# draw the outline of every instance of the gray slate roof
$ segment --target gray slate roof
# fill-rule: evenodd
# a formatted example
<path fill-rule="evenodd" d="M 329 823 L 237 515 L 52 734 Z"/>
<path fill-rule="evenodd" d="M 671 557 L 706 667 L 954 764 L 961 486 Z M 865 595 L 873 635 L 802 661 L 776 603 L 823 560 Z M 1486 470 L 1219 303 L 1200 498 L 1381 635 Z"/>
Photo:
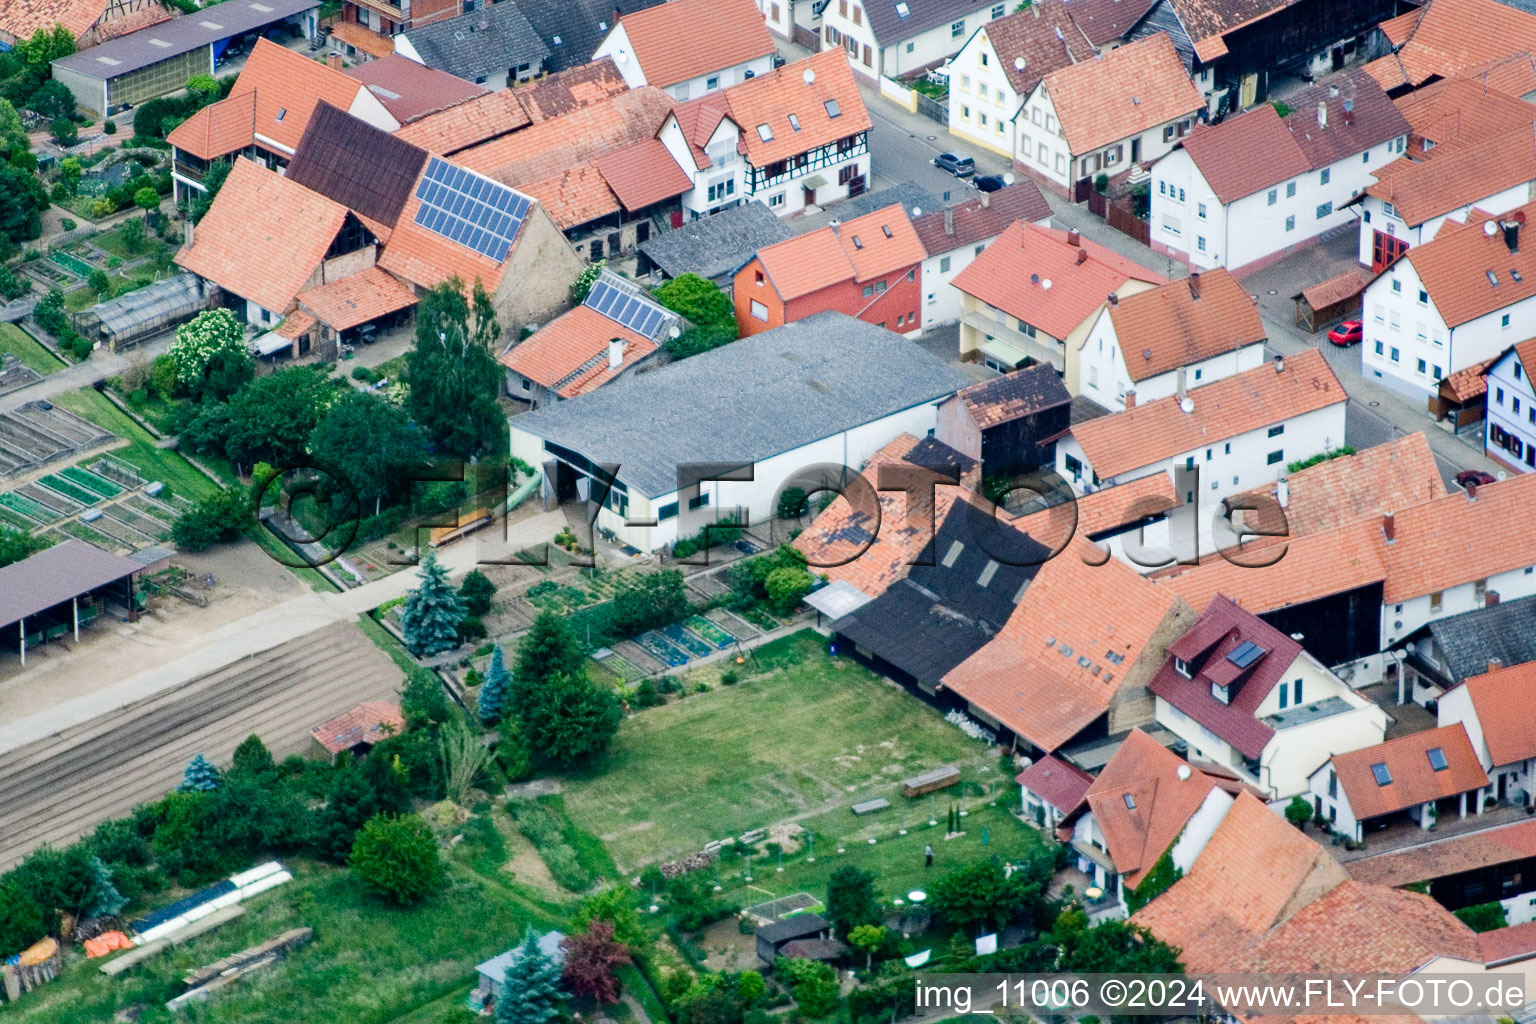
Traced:
<path fill-rule="evenodd" d="M 616 22 L 618 15 L 629 14 L 655 6 L 664 0 L 515 0 L 549 51 L 545 64 L 545 71 L 557 71 L 588 63 L 596 47 Z M 514 0 L 499 0 L 503 5 Z"/>
<path fill-rule="evenodd" d="M 503 1 L 448 20 L 412 28 L 405 35 L 427 66 L 469 81 L 503 72 L 518 65 L 546 60 L 551 54 L 515 1 Z"/>
<path fill-rule="evenodd" d="M 167 20 L 55 60 L 52 64 L 98 80 L 106 81 L 273 23 L 319 6 L 319 0 L 226 0 L 213 8 Z"/>
<path fill-rule="evenodd" d="M 934 27 L 955 22 L 984 6 L 976 0 L 905 0 L 904 5 L 909 14 L 903 18 L 898 10 L 898 0 L 867 0 L 864 7 L 872 33 L 882 46 L 892 45 Z M 976 25 L 967 24 L 967 30 L 974 29 Z M 1017 7 L 1016 2 L 1010 2 L 1009 7 Z"/>
<path fill-rule="evenodd" d="M 1430 623 L 1428 628 L 1455 683 L 1488 671 L 1489 658 L 1500 658 L 1506 667 L 1536 660 L 1536 597 L 1526 597 L 1447 617 Z"/>
<path fill-rule="evenodd" d="M 969 381 L 958 370 L 893 332 L 838 313 L 824 312 L 652 371 L 617 380 L 593 392 L 512 419 L 511 428 L 573 450 L 595 464 L 619 464 L 618 480 L 632 490 L 653 498 L 676 491 L 679 464 L 755 462 L 925 402 L 938 402 Z"/>
<path fill-rule="evenodd" d="M 730 274 L 743 265 L 760 249 L 790 238 L 794 232 L 763 203 L 746 202 L 739 205 L 655 236 L 640 246 L 639 250 L 671 278 L 690 272 L 711 279 Z"/>

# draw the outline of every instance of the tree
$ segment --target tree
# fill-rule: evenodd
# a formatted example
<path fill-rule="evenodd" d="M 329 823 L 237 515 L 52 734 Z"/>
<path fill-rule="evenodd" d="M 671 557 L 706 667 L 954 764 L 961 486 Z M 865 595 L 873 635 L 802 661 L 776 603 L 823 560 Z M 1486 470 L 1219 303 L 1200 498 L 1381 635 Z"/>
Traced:
<path fill-rule="evenodd" d="M 551 1024 L 559 1015 L 559 994 L 560 968 L 539 947 L 536 932 L 530 927 L 514 961 L 507 968 L 504 981 L 496 1000 L 495 1017 L 497 1024 Z"/>
<path fill-rule="evenodd" d="M 9 161 L 14 155 L 27 153 L 30 148 L 30 142 L 15 106 L 7 99 L 0 98 L 0 161 Z"/>
<path fill-rule="evenodd" d="M 738 980 L 738 994 L 742 1001 L 749 1005 L 754 1003 L 766 996 L 766 985 L 762 974 L 755 970 L 746 970 L 741 973 Z"/>
<path fill-rule="evenodd" d="M 203 179 L 204 191 L 197 195 L 192 201 L 189 212 L 194 224 L 200 222 L 211 208 L 231 169 L 231 163 L 226 160 L 218 160 L 211 163 Z"/>
<path fill-rule="evenodd" d="M 529 694 L 546 680 L 559 676 L 573 676 L 581 671 L 585 656 L 582 646 L 566 618 L 547 608 L 538 614 L 527 633 L 519 640 L 513 671 L 515 681 L 513 704 L 520 714 Z"/>
<path fill-rule="evenodd" d="M 52 542 L 47 538 L 30 534 L 4 526 L 0 526 L 0 567 L 15 563 L 50 547 Z"/>
<path fill-rule="evenodd" d="M 1024 872 L 1015 872 L 1011 877 L 1006 876 L 1002 866 L 989 860 L 954 869 L 942 876 L 930 889 L 930 904 L 936 913 L 954 925 L 967 929 L 983 925 L 1000 928 L 1023 909 L 1040 901 L 1043 896 L 1042 885 Z"/>
<path fill-rule="evenodd" d="M 50 123 L 49 130 L 50 139 L 61 148 L 69 148 L 75 146 L 79 140 L 79 132 L 78 125 L 71 119 L 67 117 L 54 118 Z"/>
<path fill-rule="evenodd" d="M 618 967 L 632 963 L 628 948 L 614 939 L 614 926 L 606 920 L 597 919 L 591 922 L 584 933 L 567 937 L 563 942 L 566 953 L 562 975 L 567 987 L 578 997 L 592 998 L 602 1003 L 615 1003 L 619 999 L 620 985 L 615 973 Z"/>
<path fill-rule="evenodd" d="M 406 358 L 410 389 L 406 408 L 443 453 L 465 460 L 491 451 L 505 451 L 506 420 L 495 400 L 503 374 L 491 348 L 501 336 L 490 297 L 477 280 L 471 296 L 466 296 L 464 283 L 453 277 L 424 295 L 417 307 L 414 346 Z"/>
<path fill-rule="evenodd" d="M 42 84 L 32 95 L 26 104 L 28 108 L 45 120 L 69 120 L 74 111 L 75 105 L 74 96 L 64 84 L 54 79 Z"/>
<path fill-rule="evenodd" d="M 41 213 L 52 204 L 41 178 L 31 171 L 8 163 L 0 166 L 0 233 L 13 244 L 37 238 L 42 234 Z"/>
<path fill-rule="evenodd" d="M 339 469 L 355 489 L 361 502 L 372 506 L 375 516 L 381 511 L 384 501 L 407 497 L 410 469 L 426 461 L 426 451 L 421 437 L 402 410 L 377 394 L 358 391 L 348 391 L 331 405 L 311 436 L 310 449 L 316 458 Z"/>
<path fill-rule="evenodd" d="M 684 317 L 691 324 L 679 338 L 666 340 L 665 346 L 674 359 L 686 358 L 733 340 L 739 335 L 730 299 L 713 283 L 697 274 L 685 273 L 659 286 L 653 295 L 662 305 Z"/>
<path fill-rule="evenodd" d="M 119 237 L 128 253 L 137 254 L 143 249 L 146 237 L 146 230 L 143 220 L 124 220 L 119 229 Z"/>
<path fill-rule="evenodd" d="M 833 871 L 828 882 L 826 905 L 826 916 L 839 935 L 848 936 L 858 926 L 878 923 L 882 916 L 875 892 L 875 874 L 845 864 Z"/>
<path fill-rule="evenodd" d="M 886 937 L 886 929 L 882 926 L 870 924 L 863 924 L 854 928 L 846 935 L 850 945 L 866 953 L 866 970 L 871 970 L 874 952 L 884 945 Z"/>
<path fill-rule="evenodd" d="M 324 374 L 309 366 L 294 366 L 259 378 L 237 392 L 229 400 L 229 432 L 226 455 L 239 467 L 264 461 L 280 468 L 305 464 L 309 440 L 337 394 Z"/>
<path fill-rule="evenodd" d="M 90 901 L 83 909 L 83 916 L 88 917 L 115 917 L 128 902 L 117 888 L 112 871 L 99 856 L 92 856 L 90 862 L 92 885 Z"/>
<path fill-rule="evenodd" d="M 49 914 L 27 890 L 12 876 L 0 876 L 0 957 L 8 957 L 26 948 L 45 936 L 50 928 Z"/>
<path fill-rule="evenodd" d="M 276 765 L 271 754 L 258 735 L 252 734 L 239 744 L 234 753 L 230 772 L 231 776 L 237 776 L 254 779 L 270 778 L 275 773 Z"/>
<path fill-rule="evenodd" d="M 98 268 L 93 268 L 88 277 L 88 286 L 96 293 L 99 298 L 105 298 L 109 296 L 112 289 L 111 283 L 104 269 Z"/>
<path fill-rule="evenodd" d="M 630 582 L 616 593 L 611 604 L 611 618 L 613 629 L 624 635 L 633 635 L 686 617 L 692 610 L 692 604 L 687 595 L 681 571 L 664 570 L 658 572 L 642 574 L 631 578 Z"/>
<path fill-rule="evenodd" d="M 245 327 L 230 310 L 222 308 L 203 311 L 177 329 L 176 338 L 168 353 L 176 367 L 176 382 L 185 393 L 196 395 L 201 387 L 208 364 L 217 352 L 232 351 L 250 360 L 249 352 L 245 342 Z M 138 230 L 143 231 L 142 222 Z"/>
<path fill-rule="evenodd" d="M 215 790 L 220 786 L 222 779 L 220 771 L 200 753 L 189 762 L 184 771 L 183 781 L 178 788 L 180 792 L 207 792 Z"/>
<path fill-rule="evenodd" d="M 829 964 L 803 959 L 781 957 L 775 964 L 775 973 L 789 984 L 798 1007 L 805 1016 L 815 1018 L 827 1016 L 836 1008 L 840 993 L 835 970 Z"/>
<path fill-rule="evenodd" d="M 199 498 L 192 508 L 182 513 L 172 527 L 172 538 L 179 548 L 195 551 L 200 551 L 219 543 L 230 541 L 243 534 L 251 520 L 249 505 L 241 493 L 231 489 L 224 489 Z"/>
<path fill-rule="evenodd" d="M 449 718 L 448 701 L 438 677 L 433 673 L 423 670 L 416 670 L 408 673 L 400 689 L 402 713 L 408 732 L 415 730 L 430 731 Z"/>
<path fill-rule="evenodd" d="M 430 551 L 419 567 L 421 582 L 417 588 L 409 592 L 400 612 L 400 621 L 406 647 L 416 657 L 428 657 L 458 646 L 457 630 L 464 615 L 461 602 L 449 582 L 447 572 L 437 561 L 434 553 Z"/>
<path fill-rule="evenodd" d="M 1062 943 L 1060 964 L 1056 969 L 1062 972 L 1090 973 L 1183 973 L 1183 969 L 1174 950 L 1142 927 L 1123 920 L 1113 920 L 1073 933 Z"/>
<path fill-rule="evenodd" d="M 162 199 L 154 187 L 145 187 L 137 189 L 134 193 L 133 198 L 135 205 L 147 214 L 152 211 L 158 210 Z"/>
<path fill-rule="evenodd" d="M 804 488 L 793 486 L 784 490 L 780 495 L 777 507 L 777 514 L 781 519 L 797 518 L 803 514 L 806 509 L 808 495 Z"/>
<path fill-rule="evenodd" d="M 1495 901 L 1487 903 L 1464 907 L 1453 912 L 1455 916 L 1474 931 L 1478 933 L 1492 931 L 1506 927 L 1508 923 L 1505 909 L 1501 903 Z"/>
<path fill-rule="evenodd" d="M 782 567 L 773 570 L 768 574 L 764 582 L 770 606 L 781 614 L 788 614 L 794 611 L 811 589 L 814 583 L 814 579 L 807 570 L 797 567 Z"/>
<path fill-rule="evenodd" d="M 474 616 L 484 616 L 490 612 L 493 598 L 497 590 L 496 586 L 485 573 L 477 568 L 467 573 L 461 584 L 459 593 L 467 613 Z"/>
<path fill-rule="evenodd" d="M 609 887 L 582 900 L 573 919 L 573 925 L 578 928 L 585 928 L 598 921 L 608 924 L 615 939 L 633 950 L 647 946 L 650 940 L 635 909 L 634 897 L 630 891 L 619 887 Z"/>
<path fill-rule="evenodd" d="M 1285 808 L 1284 813 L 1287 820 L 1299 829 L 1304 831 L 1306 823 L 1313 815 L 1313 807 L 1304 796 L 1298 795 L 1292 798 Z"/>
<path fill-rule="evenodd" d="M 571 298 L 573 305 L 579 305 L 583 303 L 600 275 L 606 267 L 606 260 L 601 259 L 588 264 L 580 271 L 570 287 Z"/>
<path fill-rule="evenodd" d="M 505 716 L 510 695 L 511 676 L 505 665 L 502 647 L 498 644 L 493 651 L 492 658 L 485 679 L 480 688 L 478 696 L 478 713 L 482 723 L 491 724 L 499 722 Z"/>
<path fill-rule="evenodd" d="M 589 761 L 606 750 L 622 719 L 621 701 L 612 691 L 593 683 L 582 674 L 554 676 L 533 691 L 522 714 L 530 745 L 539 756 L 562 767 L 571 768 Z"/>
<path fill-rule="evenodd" d="M 442 885 L 444 871 L 435 837 L 422 819 L 415 815 L 393 816 L 377 815 L 367 821 L 355 838 L 348 864 L 368 891 L 398 905 L 412 905 L 420 902 Z"/>

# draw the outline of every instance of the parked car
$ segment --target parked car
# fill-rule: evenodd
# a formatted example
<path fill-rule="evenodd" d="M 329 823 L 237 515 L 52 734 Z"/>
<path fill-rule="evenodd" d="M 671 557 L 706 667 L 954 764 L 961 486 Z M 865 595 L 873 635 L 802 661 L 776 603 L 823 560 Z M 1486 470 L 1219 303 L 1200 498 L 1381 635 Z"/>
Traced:
<path fill-rule="evenodd" d="M 1464 488 L 1469 485 L 1480 486 L 1496 483 L 1497 479 L 1493 475 L 1483 471 L 1475 470 L 1466 470 L 1456 474 L 1455 479 L 1456 483 Z"/>
<path fill-rule="evenodd" d="M 973 180 L 974 186 L 982 192 L 995 192 L 1007 187 L 1008 183 L 1004 175 L 988 174 L 976 176 Z"/>
<path fill-rule="evenodd" d="M 970 177 L 975 173 L 975 167 L 973 159 L 969 156 L 964 154 L 951 152 L 945 152 L 933 159 L 933 164 L 940 169 L 961 178 Z"/>
<path fill-rule="evenodd" d="M 1363 337 L 1363 326 L 1361 320 L 1345 320 L 1328 333 L 1329 341 L 1338 346 L 1348 346 L 1361 341 Z"/>

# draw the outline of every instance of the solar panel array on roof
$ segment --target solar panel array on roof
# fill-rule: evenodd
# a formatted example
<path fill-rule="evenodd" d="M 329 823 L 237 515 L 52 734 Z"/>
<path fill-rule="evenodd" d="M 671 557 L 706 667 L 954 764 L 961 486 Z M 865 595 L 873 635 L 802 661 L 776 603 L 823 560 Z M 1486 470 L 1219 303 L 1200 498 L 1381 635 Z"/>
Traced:
<path fill-rule="evenodd" d="M 593 286 L 584 304 L 594 309 L 603 315 L 651 340 L 655 340 L 667 318 L 666 313 L 660 308 L 624 291 L 608 282 L 600 279 Z"/>
<path fill-rule="evenodd" d="M 501 184 L 433 156 L 415 192 L 421 202 L 414 219 L 416 223 L 447 239 L 471 249 L 499 263 L 505 259 L 531 205 L 531 199 Z"/>
<path fill-rule="evenodd" d="M 1266 653 L 1266 649 L 1251 641 L 1246 641 L 1226 656 L 1227 660 L 1239 668 L 1247 668 Z"/>

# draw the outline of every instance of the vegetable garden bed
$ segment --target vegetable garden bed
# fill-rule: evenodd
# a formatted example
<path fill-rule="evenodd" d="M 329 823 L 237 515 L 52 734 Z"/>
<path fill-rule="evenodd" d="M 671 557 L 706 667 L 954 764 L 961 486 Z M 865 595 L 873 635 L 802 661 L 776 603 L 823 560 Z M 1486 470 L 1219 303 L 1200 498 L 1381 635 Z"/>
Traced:
<path fill-rule="evenodd" d="M 689 657 L 666 639 L 661 633 L 653 630 L 638 637 L 635 641 L 641 648 L 666 665 L 672 667 L 680 667 L 688 662 Z"/>
<path fill-rule="evenodd" d="M 718 625 L 695 614 L 684 621 L 683 625 L 692 632 L 717 649 L 726 649 L 734 643 L 736 638 Z"/>
<path fill-rule="evenodd" d="M 70 466 L 61 470 L 58 475 L 67 479 L 103 497 L 114 497 L 122 493 L 122 487 L 79 466 Z"/>
<path fill-rule="evenodd" d="M 699 658 L 707 656 L 712 653 L 711 647 L 676 623 L 663 627 L 661 631 L 667 640 L 682 650 L 691 658 Z"/>
<path fill-rule="evenodd" d="M 62 518 L 62 514 L 50 507 L 14 492 L 0 493 L 0 504 L 40 523 L 52 523 Z"/>
<path fill-rule="evenodd" d="M 83 506 L 92 506 L 101 500 L 102 496 L 75 484 L 57 474 L 51 474 L 40 478 L 39 484 L 46 487 Z"/>

